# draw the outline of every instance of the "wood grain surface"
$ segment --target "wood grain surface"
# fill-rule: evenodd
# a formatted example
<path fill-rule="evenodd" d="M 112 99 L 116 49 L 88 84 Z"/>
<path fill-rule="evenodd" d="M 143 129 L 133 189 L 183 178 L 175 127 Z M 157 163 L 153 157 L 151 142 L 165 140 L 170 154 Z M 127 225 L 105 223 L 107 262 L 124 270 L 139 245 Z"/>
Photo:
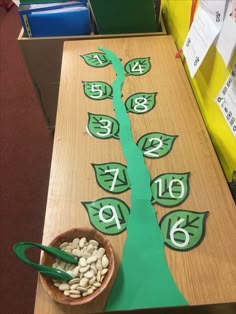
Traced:
<path fill-rule="evenodd" d="M 125 164 L 119 140 L 114 139 L 102 140 L 93 137 L 87 133 L 86 126 L 88 119 L 88 112 L 114 116 L 111 98 L 101 101 L 92 100 L 84 96 L 82 82 L 99 80 L 112 84 L 115 74 L 111 65 L 104 68 L 94 68 L 87 65 L 79 55 L 99 50 L 98 46 L 110 49 L 122 59 L 123 64 L 136 57 L 150 57 L 152 67 L 148 73 L 138 77 L 130 76 L 126 78 L 123 88 L 124 99 L 137 92 L 158 92 L 156 106 L 152 111 L 141 115 L 129 114 L 132 124 L 132 130 L 135 141 L 148 132 L 161 132 L 174 135 L 179 135 L 171 152 L 166 156 L 159 159 L 146 159 L 146 164 L 152 177 L 168 172 L 191 172 L 190 183 L 190 193 L 186 201 L 178 207 L 166 208 L 155 205 L 159 219 L 165 214 L 177 208 L 209 212 L 206 224 L 206 235 L 202 243 L 194 249 L 187 252 L 179 252 L 165 248 L 166 257 L 173 276 L 179 288 L 190 304 L 202 304 L 230 302 L 236 300 L 236 252 L 235 248 L 236 238 L 236 209 L 221 168 L 207 132 L 180 59 L 175 58 L 176 48 L 172 37 L 168 36 L 110 39 L 66 42 L 64 47 L 54 144 L 43 238 L 43 243 L 48 244 L 54 237 L 70 228 L 91 225 L 81 201 L 91 201 L 99 198 L 113 196 L 98 187 L 91 163 L 119 162 Z M 36 295 L 35 314 L 48 313 L 52 314 L 97 312 L 102 310 L 109 293 L 109 289 L 100 297 L 89 305 L 78 307 L 63 306 L 52 301 L 38 282 Z M 125 232 L 117 236 L 108 236 L 115 251 L 117 270 L 121 260 L 123 244 L 126 236 Z M 130 191 L 115 196 L 130 205 Z"/>

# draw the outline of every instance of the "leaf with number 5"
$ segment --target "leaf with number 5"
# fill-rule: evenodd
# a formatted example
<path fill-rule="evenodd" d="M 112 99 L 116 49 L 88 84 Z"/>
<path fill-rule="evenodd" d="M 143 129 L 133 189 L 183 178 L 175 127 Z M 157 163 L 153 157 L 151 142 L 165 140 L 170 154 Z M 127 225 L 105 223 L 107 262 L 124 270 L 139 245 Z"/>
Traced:
<path fill-rule="evenodd" d="M 108 98 L 112 98 L 112 87 L 108 84 L 106 82 L 100 81 L 85 81 L 81 82 L 83 83 L 84 94 L 89 98 L 95 100 L 103 100 Z"/>
<path fill-rule="evenodd" d="M 98 52 L 94 52 L 86 54 L 81 55 L 81 56 L 88 65 L 94 67 L 104 67 L 110 64 L 110 62 L 106 57 L 104 53 Z"/>
<path fill-rule="evenodd" d="M 144 157 L 151 158 L 159 158 L 164 156 L 168 154 L 171 150 L 173 146 L 175 139 L 179 136 L 175 135 L 170 135 L 158 132 L 153 132 L 144 135 L 138 140 L 137 145 L 142 151 L 144 156 Z"/>
<path fill-rule="evenodd" d="M 91 225 L 96 229 L 104 234 L 113 235 L 119 234 L 125 230 L 130 211 L 127 205 L 123 201 L 116 198 L 102 198 L 95 201 L 89 202 L 82 202 L 82 203 L 87 211 Z"/>
<path fill-rule="evenodd" d="M 160 175 L 153 179 L 151 183 L 151 187 L 153 198 L 153 202 L 166 207 L 171 207 L 179 205 L 185 201 L 189 193 L 189 180 L 190 172 L 186 173 L 168 173 Z"/>
<path fill-rule="evenodd" d="M 110 192 L 111 193 L 121 193 L 126 191 L 130 188 L 130 184 L 128 178 L 127 172 L 127 168 L 125 165 L 118 163 L 105 163 L 103 164 L 92 164 L 93 167 L 95 171 L 96 179 L 100 187 L 101 187 L 106 191 Z"/>
<path fill-rule="evenodd" d="M 96 114 L 90 113 L 88 113 L 89 117 L 87 129 L 90 134 L 97 138 L 103 139 L 114 138 L 118 139 L 119 137 L 118 132 L 119 134 L 119 125 L 117 121 L 113 118 L 109 116 L 105 115 Z"/>
<path fill-rule="evenodd" d="M 126 72 L 126 75 L 140 76 L 146 74 L 151 68 L 150 59 L 149 57 L 147 58 L 136 58 L 129 61 L 125 64 L 124 68 Z"/>
<path fill-rule="evenodd" d="M 202 241 L 204 237 L 205 233 L 205 223 L 207 216 L 208 212 L 197 212 L 186 210 L 179 210 L 181 209 L 170 212 L 161 218 L 160 225 L 161 230 L 164 240 L 165 244 L 170 248 L 179 251 L 187 251 L 192 249 L 199 245 Z"/>
<path fill-rule="evenodd" d="M 158 93 L 136 93 L 127 98 L 127 99 L 125 102 L 125 104 L 127 112 L 131 112 L 133 113 L 140 114 L 145 113 L 151 111 L 154 107 L 156 103 L 156 94 Z"/>

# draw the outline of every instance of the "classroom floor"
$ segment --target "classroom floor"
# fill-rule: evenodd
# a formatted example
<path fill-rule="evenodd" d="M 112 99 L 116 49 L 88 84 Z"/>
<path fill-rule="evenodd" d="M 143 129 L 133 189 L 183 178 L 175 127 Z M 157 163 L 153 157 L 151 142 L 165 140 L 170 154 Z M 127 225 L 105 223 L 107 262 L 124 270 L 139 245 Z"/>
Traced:
<path fill-rule="evenodd" d="M 33 314 L 37 273 L 14 256 L 12 248 L 15 242 L 28 241 L 41 242 L 47 193 L 53 139 L 50 131 L 47 129 L 18 45 L 17 40 L 21 25 L 16 6 L 8 12 L 0 6 L 0 221 L 1 251 L 0 266 L 1 272 L 0 279 L 1 313 L 8 314 L 18 313 L 23 314 Z M 38 260 L 38 250 L 28 254 L 33 260 Z"/>

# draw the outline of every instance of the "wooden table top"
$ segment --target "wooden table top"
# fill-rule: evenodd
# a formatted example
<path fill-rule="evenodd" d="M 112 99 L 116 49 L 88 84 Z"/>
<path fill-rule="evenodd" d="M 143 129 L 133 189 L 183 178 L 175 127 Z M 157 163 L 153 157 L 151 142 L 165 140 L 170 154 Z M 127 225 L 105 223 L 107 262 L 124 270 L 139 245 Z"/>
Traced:
<path fill-rule="evenodd" d="M 161 132 L 178 136 L 170 153 L 159 159 L 144 159 L 152 178 L 165 172 L 182 173 L 190 172 L 190 191 L 186 200 L 180 205 L 170 208 L 154 204 L 159 220 L 162 216 L 176 209 L 183 209 L 209 213 L 206 222 L 206 234 L 199 246 L 186 252 L 179 252 L 166 247 L 165 250 L 167 261 L 177 285 L 190 305 L 231 302 L 236 300 L 236 234 L 235 230 L 236 220 L 236 209 L 221 168 L 207 132 L 182 64 L 180 59 L 175 59 L 176 47 L 171 36 L 89 40 L 66 42 L 64 46 L 56 125 L 47 204 L 43 237 L 43 244 L 47 244 L 58 234 L 74 227 L 91 226 L 87 213 L 81 201 L 90 201 L 109 196 L 96 182 L 94 170 L 91 164 L 101 164 L 107 162 L 126 163 L 118 140 L 114 138 L 103 140 L 91 136 L 87 131 L 88 112 L 114 116 L 114 112 L 111 98 L 100 101 L 90 99 L 84 95 L 82 81 L 104 81 L 111 85 L 116 76 L 111 65 L 101 68 L 89 67 L 79 55 L 98 51 L 98 46 L 110 49 L 122 59 L 123 64 L 133 58 L 150 57 L 151 63 L 151 70 L 143 76 L 126 76 L 123 92 L 124 99 L 137 92 L 158 92 L 156 98 L 157 104 L 150 112 L 143 114 L 129 114 L 132 125 L 132 130 L 135 141 L 145 134 L 151 132 Z M 49 313 L 51 314 L 97 312 L 103 310 L 109 291 L 107 291 L 93 303 L 78 308 L 64 306 L 51 301 L 38 281 L 36 295 L 35 314 Z M 117 261 L 117 270 L 121 259 L 123 246 L 126 236 L 126 231 L 118 235 L 108 237 L 113 246 Z M 114 196 L 130 205 L 130 190 Z"/>

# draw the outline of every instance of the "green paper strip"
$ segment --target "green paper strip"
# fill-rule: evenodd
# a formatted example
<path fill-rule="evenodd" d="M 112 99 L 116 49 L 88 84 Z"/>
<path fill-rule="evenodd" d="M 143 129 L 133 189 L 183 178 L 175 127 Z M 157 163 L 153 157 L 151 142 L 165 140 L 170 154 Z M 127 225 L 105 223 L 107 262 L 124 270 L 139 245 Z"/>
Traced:
<path fill-rule="evenodd" d="M 176 285 L 167 264 L 164 253 L 164 245 L 162 235 L 156 219 L 155 211 L 151 204 L 152 193 L 150 187 L 150 176 L 145 164 L 141 150 L 135 144 L 131 131 L 131 124 L 121 97 L 121 92 L 125 77 L 124 69 L 120 61 L 113 52 L 107 49 L 99 48 L 111 62 L 116 72 L 117 76 L 113 84 L 113 91 L 114 95 L 113 102 L 116 118 L 120 125 L 120 139 L 124 156 L 127 163 L 127 170 L 131 185 L 131 211 L 127 227 L 127 238 L 124 245 L 122 261 L 114 284 L 106 305 L 106 311 L 127 310 L 141 308 L 161 307 L 182 305 L 186 305 L 187 302 Z"/>

